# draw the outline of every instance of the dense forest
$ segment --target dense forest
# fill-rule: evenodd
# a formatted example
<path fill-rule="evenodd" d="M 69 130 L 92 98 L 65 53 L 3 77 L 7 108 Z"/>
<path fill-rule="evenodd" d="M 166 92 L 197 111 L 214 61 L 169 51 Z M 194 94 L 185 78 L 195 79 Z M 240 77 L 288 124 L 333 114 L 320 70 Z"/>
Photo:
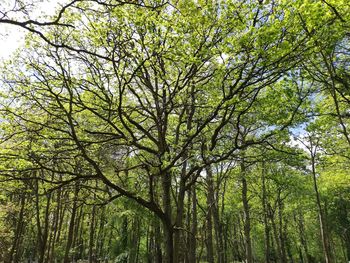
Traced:
<path fill-rule="evenodd" d="M 45 263 L 58 262 L 193 263 L 197 262 L 296 263 L 342 263 L 350 261 L 350 5 L 347 0 L 143 0 L 139 1 L 115 0 L 82 0 L 50 1 L 56 6 L 54 14 L 38 14 L 38 0 L 5 0 L 0 2 L 0 27 L 9 26 L 25 32 L 25 43 L 0 66 L 0 261 L 7 263 L 28 262 Z"/>

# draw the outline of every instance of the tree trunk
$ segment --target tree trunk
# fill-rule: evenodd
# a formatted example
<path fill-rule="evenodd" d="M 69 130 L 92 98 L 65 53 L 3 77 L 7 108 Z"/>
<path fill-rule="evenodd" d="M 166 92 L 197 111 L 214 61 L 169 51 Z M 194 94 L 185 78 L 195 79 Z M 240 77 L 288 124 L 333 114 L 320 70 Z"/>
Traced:
<path fill-rule="evenodd" d="M 282 259 L 281 246 L 280 241 L 278 227 L 275 220 L 275 212 L 270 211 L 270 219 L 273 231 L 273 235 L 274 237 L 276 248 L 275 248 L 277 252 L 278 258 L 278 259 L 281 263 Z"/>
<path fill-rule="evenodd" d="M 164 231 L 165 243 L 165 248 L 164 263 L 175 263 L 173 253 L 173 228 L 171 224 L 168 220 L 167 220 L 163 222 Z"/>
<path fill-rule="evenodd" d="M 240 228 L 240 216 L 238 216 L 233 225 L 233 259 L 236 261 L 242 261 L 242 254 L 239 245 L 241 239 Z"/>
<path fill-rule="evenodd" d="M 286 247 L 285 242 L 286 244 L 284 229 L 283 225 L 284 225 L 282 213 L 283 213 L 283 202 L 279 193 L 277 202 L 278 204 L 278 214 L 279 226 L 278 230 L 279 234 L 280 250 L 280 254 L 281 258 L 280 257 L 281 263 L 287 262 Z"/>
<path fill-rule="evenodd" d="M 79 185 L 80 184 L 76 183 L 75 188 L 73 203 L 72 212 L 69 225 L 67 240 L 65 252 L 64 257 L 64 263 L 69 263 L 71 262 L 70 255 L 69 256 L 70 252 L 73 242 L 73 239 L 75 223 L 75 219 L 77 211 L 77 202 L 79 190 Z"/>
<path fill-rule="evenodd" d="M 44 218 L 43 222 L 41 221 L 40 214 L 40 210 L 39 189 L 39 183 L 36 179 L 35 186 L 36 189 L 35 198 L 36 216 L 38 236 L 38 263 L 43 263 L 45 258 L 45 254 L 47 245 L 48 231 L 49 210 L 50 204 L 51 194 L 47 194 L 46 197 L 47 198 L 46 203 Z"/>
<path fill-rule="evenodd" d="M 263 162 L 262 167 L 262 202 L 263 212 L 264 232 L 264 236 L 265 256 L 265 263 L 270 263 L 270 253 L 271 255 L 270 246 L 270 226 L 268 222 L 268 210 L 267 201 L 268 203 L 267 196 L 265 180 L 266 181 L 265 175 L 266 177 L 266 171 L 265 162 Z"/>
<path fill-rule="evenodd" d="M 89 263 L 94 263 L 95 261 L 94 244 L 95 223 L 96 206 L 94 205 L 93 204 L 92 208 L 90 220 L 89 237 L 88 257 Z"/>
<path fill-rule="evenodd" d="M 323 211 L 321 204 L 320 195 L 318 189 L 317 181 L 316 166 L 315 168 L 316 162 L 315 158 L 316 156 L 316 152 L 313 152 L 312 147 L 311 150 L 311 160 L 312 170 L 313 182 L 316 199 L 316 204 L 317 202 L 319 220 L 321 237 L 323 249 L 325 260 L 326 263 L 331 263 L 333 262 L 330 249 L 330 245 L 329 241 L 327 228 L 325 224 L 324 216 Z"/>
<path fill-rule="evenodd" d="M 52 229 L 53 233 L 52 240 L 51 251 L 49 255 L 49 259 L 48 262 L 52 263 L 55 257 L 55 248 L 56 242 L 57 244 L 56 238 L 58 234 L 58 230 L 60 223 L 60 218 L 61 204 L 62 206 L 61 199 L 61 193 L 62 191 L 60 187 L 57 192 L 56 199 L 57 206 L 55 210 L 53 222 L 53 227 L 52 225 L 53 231 Z"/>
<path fill-rule="evenodd" d="M 20 251 L 20 242 L 22 235 L 22 234 L 24 227 L 24 213 L 25 203 L 26 197 L 25 199 L 25 194 L 24 192 L 21 196 L 20 203 L 21 208 L 19 213 L 15 231 L 15 234 L 13 242 L 9 256 L 9 262 L 13 262 L 15 263 L 19 262 L 20 256 L 19 249 Z"/>
<path fill-rule="evenodd" d="M 183 242 L 184 238 L 183 231 L 182 227 L 183 227 L 184 204 L 185 192 L 185 180 L 181 176 L 177 204 L 177 212 L 175 225 L 174 240 L 174 258 L 179 262 L 183 262 L 184 258 L 183 249 Z M 182 168 L 185 169 L 187 168 Z"/>
<path fill-rule="evenodd" d="M 218 181 L 216 189 L 216 194 L 214 188 L 214 183 L 212 188 L 213 190 L 213 196 L 211 197 L 213 201 L 212 211 L 215 234 L 216 245 L 217 257 L 217 262 L 219 263 L 223 263 L 224 261 L 224 254 L 225 254 L 223 242 L 223 234 L 222 223 L 220 218 L 219 207 L 219 189 L 221 188 Z M 224 202 L 222 202 L 222 213 L 223 215 L 224 207 Z"/>
<path fill-rule="evenodd" d="M 251 237 L 250 235 L 251 229 L 250 214 L 250 210 L 248 198 L 248 190 L 246 178 L 246 168 L 243 160 L 240 165 L 241 169 L 241 174 L 242 180 L 241 178 L 242 186 L 242 197 L 243 207 L 244 223 L 243 221 L 244 227 L 244 235 L 245 251 L 246 263 L 252 263 L 253 261 L 252 254 Z"/>
<path fill-rule="evenodd" d="M 165 172 L 162 176 L 163 201 L 163 204 L 165 216 L 162 220 L 163 226 L 165 245 L 165 249 L 164 262 L 167 263 L 174 263 L 173 235 L 174 231 L 172 224 L 172 215 L 171 192 L 171 175 Z"/>
<path fill-rule="evenodd" d="M 154 240 L 155 246 L 154 250 L 155 262 L 160 263 L 164 262 L 163 261 L 163 256 L 161 245 L 160 247 L 161 241 L 161 234 L 160 227 L 158 223 L 159 222 L 155 222 L 155 228 L 154 226 L 155 231 Z M 153 260 L 152 261 L 153 263 Z"/>
<path fill-rule="evenodd" d="M 206 237 L 207 259 L 208 263 L 214 263 L 213 243 L 213 239 L 212 230 L 213 229 L 212 218 L 214 203 L 214 196 L 213 181 L 213 177 L 212 172 L 210 167 L 207 167 L 206 170 L 207 176 L 206 180 L 207 184 L 207 206 L 206 227 Z"/>
<path fill-rule="evenodd" d="M 192 208 L 191 215 L 192 219 L 190 222 L 189 227 L 191 227 L 191 231 L 189 237 L 189 252 L 188 263 L 195 263 L 196 261 L 196 249 L 197 243 L 196 245 L 197 225 L 197 203 L 196 190 L 195 183 L 192 187 L 191 191 L 191 195 L 189 195 L 189 203 L 191 203 Z M 190 214 L 189 217 L 190 219 Z"/>
<path fill-rule="evenodd" d="M 300 243 L 304 251 L 305 256 L 303 261 L 303 259 L 302 252 L 299 253 L 300 255 L 301 260 L 306 263 L 309 263 L 309 254 L 306 237 L 305 236 L 305 230 L 303 216 L 301 211 L 299 209 L 298 214 L 297 216 L 295 213 L 295 220 L 297 223 L 299 231 L 299 235 Z"/>

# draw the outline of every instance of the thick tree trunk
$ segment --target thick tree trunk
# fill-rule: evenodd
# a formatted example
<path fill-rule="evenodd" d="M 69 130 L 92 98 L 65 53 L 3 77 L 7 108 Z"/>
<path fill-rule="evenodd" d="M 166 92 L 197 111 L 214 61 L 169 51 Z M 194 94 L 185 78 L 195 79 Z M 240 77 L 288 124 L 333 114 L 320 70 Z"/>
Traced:
<path fill-rule="evenodd" d="M 180 185 L 178 194 L 177 207 L 177 212 L 175 225 L 174 240 L 174 258 L 179 262 L 183 262 L 184 258 L 184 253 L 183 255 L 184 250 L 183 245 L 184 238 L 183 231 L 182 226 L 183 228 L 184 205 L 185 191 L 185 182 L 183 178 L 183 176 L 180 181 Z"/>
<path fill-rule="evenodd" d="M 164 262 L 163 261 L 163 255 L 161 245 L 160 245 L 162 241 L 160 227 L 157 221 L 154 229 L 155 229 L 154 241 L 155 245 L 155 249 L 154 253 L 155 257 L 155 262 L 160 263 Z M 152 261 L 153 263 L 153 260 Z"/>
<path fill-rule="evenodd" d="M 165 217 L 162 221 L 163 223 L 164 238 L 165 244 L 165 248 L 164 263 L 174 263 L 174 254 L 173 239 L 173 235 L 174 231 L 172 223 L 172 215 L 171 192 L 171 175 L 165 172 L 162 176 L 163 201 L 163 206 Z"/>
<path fill-rule="evenodd" d="M 163 223 L 164 229 L 165 247 L 164 263 L 177 263 L 174 261 L 173 248 L 173 228 L 170 222 L 166 221 L 164 222 Z"/>

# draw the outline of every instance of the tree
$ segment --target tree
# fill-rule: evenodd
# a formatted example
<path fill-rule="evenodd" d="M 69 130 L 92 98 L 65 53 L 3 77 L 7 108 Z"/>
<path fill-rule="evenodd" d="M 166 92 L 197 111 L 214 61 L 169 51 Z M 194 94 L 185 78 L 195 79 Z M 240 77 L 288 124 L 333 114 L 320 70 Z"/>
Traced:
<path fill-rule="evenodd" d="M 93 191 L 89 243 L 89 261 L 94 261 L 94 251 L 104 250 L 93 242 L 98 232 L 103 236 L 103 210 L 98 214 L 95 207 L 120 199 L 155 215 L 154 226 L 147 233 L 148 248 L 162 240 L 162 246 L 154 249 L 153 257 L 168 263 L 195 257 L 196 252 L 197 214 L 190 219 L 189 210 L 197 211 L 201 196 L 196 192 L 204 179 L 208 187 L 205 212 L 208 233 L 212 232 L 214 222 L 217 249 L 222 250 L 224 243 L 218 236 L 225 231 L 221 228 L 217 194 L 220 189 L 214 187 L 215 174 L 213 168 L 239 160 L 241 164 L 242 199 L 245 213 L 244 225 L 246 261 L 253 262 L 253 255 L 251 241 L 249 193 L 245 163 L 247 159 L 246 152 L 252 152 L 258 144 L 277 151 L 274 143 L 279 137 L 287 136 L 287 129 L 297 121 L 299 112 L 308 93 L 298 89 L 299 83 L 291 78 L 292 70 L 297 67 L 315 45 L 305 33 L 305 26 L 295 9 L 299 3 L 226 2 L 146 1 L 131 2 L 111 1 L 71 1 L 59 10 L 56 16 L 43 22 L 26 18 L 17 21 L 4 11 L 0 22 L 19 26 L 29 31 L 24 52 L 17 55 L 8 66 L 3 78 L 4 90 L 1 106 L 4 127 L 2 137 L 7 162 L 2 171 L 3 180 L 29 181 L 33 186 L 34 206 L 38 225 L 37 233 L 42 253 L 39 257 L 42 263 L 50 240 L 49 218 L 54 213 L 56 222 L 51 235 L 58 235 L 59 224 L 68 223 L 67 241 L 64 245 L 64 262 L 70 261 L 73 247 L 85 240 L 77 234 L 83 231 L 84 214 L 83 201 L 85 192 Z M 66 190 L 66 199 L 71 202 L 69 218 L 63 211 L 65 206 L 59 202 L 52 208 L 52 198 L 59 199 Z M 211 263 L 217 257 L 224 261 L 222 254 L 214 255 L 211 244 L 213 237 L 208 236 L 206 252 Z M 283 242 L 283 205 L 280 199 L 280 242 Z M 184 235 L 190 235 L 191 252 L 184 251 Z M 123 218 L 122 231 L 127 232 L 129 221 Z M 45 196 L 46 205 L 41 205 L 40 195 Z M 126 250 L 128 241 L 118 244 Z M 327 19 L 321 21 L 320 30 L 324 28 Z M 140 226 L 137 220 L 133 224 L 137 230 Z M 318 4 L 308 3 L 310 7 L 317 8 Z M 156 226 L 161 221 L 162 229 Z"/>

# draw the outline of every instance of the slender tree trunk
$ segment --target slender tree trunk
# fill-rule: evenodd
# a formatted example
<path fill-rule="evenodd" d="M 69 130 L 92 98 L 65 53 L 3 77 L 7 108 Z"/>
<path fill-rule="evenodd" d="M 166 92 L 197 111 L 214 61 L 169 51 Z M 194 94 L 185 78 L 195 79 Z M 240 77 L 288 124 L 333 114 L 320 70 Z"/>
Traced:
<path fill-rule="evenodd" d="M 67 214 L 66 212 L 68 208 L 68 204 L 66 201 L 65 203 L 61 204 L 61 208 L 59 211 L 59 221 L 57 235 L 56 239 L 56 243 L 59 243 L 63 231 L 63 225 L 65 221 L 65 215 Z M 64 191 L 66 192 L 61 193 L 61 200 L 68 200 L 69 196 L 69 195 L 68 191 Z"/>
<path fill-rule="evenodd" d="M 191 195 L 189 195 L 189 202 L 191 202 L 192 208 L 191 214 L 192 218 L 191 223 L 189 226 L 191 227 L 191 233 L 189 236 L 189 262 L 187 263 L 195 263 L 196 261 L 196 251 L 197 243 L 196 238 L 198 225 L 197 227 L 197 203 L 196 190 L 195 183 L 192 187 L 191 191 Z"/>
<path fill-rule="evenodd" d="M 13 243 L 10 251 L 9 258 L 9 262 L 13 262 L 15 263 L 19 262 L 20 258 L 20 244 L 23 231 L 24 227 L 24 212 L 26 197 L 25 199 L 25 194 L 24 192 L 21 196 L 20 201 L 20 210 L 17 221 Z"/>
<path fill-rule="evenodd" d="M 299 209 L 298 214 L 297 216 L 295 213 L 295 219 L 297 222 L 298 227 L 299 231 L 299 236 L 300 242 L 304 252 L 305 256 L 303 262 L 308 263 L 309 263 L 309 254 L 306 237 L 305 236 L 305 230 L 303 216 L 301 211 Z M 302 251 L 300 254 L 301 260 L 302 258 Z"/>
<path fill-rule="evenodd" d="M 154 244 L 153 240 L 154 240 L 152 231 L 152 227 L 150 226 L 147 227 L 146 237 L 146 241 L 147 257 L 147 262 L 150 263 L 151 263 L 153 258 L 155 258 L 155 256 L 153 256 L 153 250 Z"/>
<path fill-rule="evenodd" d="M 244 235 L 245 251 L 246 263 L 251 263 L 253 262 L 252 251 L 251 238 L 250 234 L 251 230 L 250 213 L 250 210 L 248 198 L 248 189 L 246 177 L 246 168 L 243 160 L 240 165 L 241 169 L 241 173 L 242 179 L 241 178 L 242 186 L 242 195 L 244 222 L 243 220 L 244 227 Z"/>
<path fill-rule="evenodd" d="M 82 223 L 82 218 L 84 206 L 82 205 L 81 204 L 78 214 L 74 230 L 73 241 L 73 247 L 78 247 L 79 245 L 79 235 L 80 231 L 79 231 L 83 222 Z"/>
<path fill-rule="evenodd" d="M 48 240 L 48 242 L 46 254 L 45 261 L 43 262 L 47 263 L 50 262 L 51 258 L 51 247 L 52 247 L 54 242 L 53 241 L 53 229 L 51 229 Z"/>
<path fill-rule="evenodd" d="M 270 219 L 273 231 L 274 238 L 275 242 L 276 249 L 278 257 L 278 259 L 281 263 L 282 260 L 281 247 L 279 235 L 278 227 L 276 223 L 275 217 L 275 213 L 274 212 L 270 212 Z"/>
<path fill-rule="evenodd" d="M 102 208 L 99 208 L 100 213 L 98 219 L 99 219 L 98 230 L 98 234 L 97 232 L 95 247 L 96 245 L 96 261 L 98 261 L 97 259 L 102 257 L 103 256 L 102 252 L 103 250 L 104 238 L 104 234 L 105 216 L 105 207 L 100 207 Z M 138 229 L 136 228 L 132 228 L 136 230 Z M 97 226 L 97 223 L 96 224 Z"/>
<path fill-rule="evenodd" d="M 325 260 L 326 263 L 332 263 L 333 261 L 331 255 L 328 233 L 325 223 L 323 211 L 321 203 L 320 196 L 318 189 L 317 181 L 316 166 L 315 168 L 316 162 L 315 157 L 316 153 L 312 152 L 311 153 L 311 160 L 312 172 L 314 189 L 315 193 L 319 219 L 321 237 L 322 241 L 323 249 Z"/>
<path fill-rule="evenodd" d="M 213 178 L 212 171 L 210 167 L 206 168 L 207 179 L 206 177 L 207 187 L 207 205 L 206 226 L 206 237 L 207 235 L 206 241 L 207 255 L 207 259 L 208 263 L 214 263 L 213 241 L 213 236 L 212 232 L 213 228 L 212 219 L 214 203 L 214 195 L 213 182 Z"/>
<path fill-rule="evenodd" d="M 130 261 L 130 262 L 137 263 L 138 261 L 140 249 L 141 237 L 141 226 L 139 218 L 135 218 L 134 223 L 134 227 L 136 231 L 134 231 L 133 242 L 133 244 L 136 244 L 134 249 L 133 250 L 133 255 Z"/>
<path fill-rule="evenodd" d="M 77 244 L 79 248 L 78 251 L 78 257 L 79 259 L 83 259 L 84 255 L 84 251 L 85 247 L 84 246 L 84 242 L 83 235 L 85 230 L 84 227 L 84 223 L 85 211 L 82 211 L 81 217 L 81 221 L 79 229 L 79 233 L 77 234 L 78 244 Z M 83 209 L 83 206 L 82 207 Z M 112 230 L 112 227 L 111 228 Z"/>
<path fill-rule="evenodd" d="M 223 261 L 221 262 L 225 263 L 228 262 L 228 239 L 229 235 L 228 230 L 229 226 L 229 222 L 228 218 L 224 215 L 226 215 L 225 210 L 225 205 L 226 193 L 227 179 L 225 179 L 223 183 L 223 186 L 221 200 L 222 198 L 221 205 L 221 218 L 222 216 L 221 229 L 222 232 L 221 237 L 222 247 L 222 251 Z"/>
<path fill-rule="evenodd" d="M 283 202 L 279 193 L 277 202 L 278 204 L 278 214 L 279 226 L 278 230 L 279 234 L 280 250 L 281 250 L 280 253 L 281 259 L 280 257 L 281 263 L 287 262 L 286 247 L 285 243 L 286 243 L 283 224 L 284 225 L 282 213 L 283 213 Z"/>
<path fill-rule="evenodd" d="M 291 248 L 291 243 L 289 239 L 288 240 L 288 235 L 287 228 L 288 222 L 289 221 L 285 220 L 283 228 L 284 238 L 285 242 L 286 250 L 289 260 L 290 263 L 294 263 L 294 259 L 293 254 Z"/>
<path fill-rule="evenodd" d="M 93 204 L 92 208 L 90 220 L 89 236 L 89 240 L 88 255 L 89 263 L 94 263 L 95 261 L 94 244 L 95 223 L 96 206 L 94 205 Z"/>
<path fill-rule="evenodd" d="M 43 263 L 45 258 L 45 254 L 47 246 L 48 230 L 49 210 L 50 204 L 51 194 L 47 194 L 46 197 L 46 204 L 44 218 L 43 222 L 41 221 L 40 214 L 40 210 L 39 189 L 39 183 L 37 179 L 35 183 L 36 185 L 35 201 L 36 213 L 37 228 L 38 234 L 38 263 Z"/>
<path fill-rule="evenodd" d="M 219 208 L 219 189 L 221 188 L 219 182 L 217 183 L 216 192 L 214 188 L 214 183 L 213 176 L 211 176 L 212 178 L 211 183 L 212 181 L 213 185 L 211 188 L 213 190 L 212 193 L 213 196 L 211 198 L 213 201 L 212 209 L 213 221 L 215 233 L 216 248 L 217 260 L 218 263 L 223 263 L 224 261 L 224 252 L 225 254 L 223 243 L 223 236 L 222 225 L 220 217 Z M 224 203 L 222 203 L 222 213 L 224 210 Z M 210 170 L 212 171 L 211 167 Z"/>
<path fill-rule="evenodd" d="M 65 252 L 64 257 L 64 263 L 69 263 L 71 262 L 70 255 L 70 251 L 73 243 L 73 239 L 76 215 L 77 211 L 77 202 L 79 190 L 79 185 L 80 184 L 76 183 L 75 188 L 73 203 L 72 212 L 69 225 L 67 240 Z"/>
<path fill-rule="evenodd" d="M 46 196 L 47 200 L 45 210 L 44 226 L 43 237 L 43 249 L 41 257 L 41 262 L 44 262 L 45 260 L 45 254 L 47 249 L 49 249 L 48 246 L 49 227 L 50 208 L 51 202 L 51 194 L 47 194 Z"/>
<path fill-rule="evenodd" d="M 61 201 L 61 189 L 60 187 L 57 191 L 56 200 L 57 206 L 55 210 L 53 222 L 53 231 L 52 229 L 53 234 L 52 239 L 51 251 L 49 255 L 49 259 L 48 262 L 52 263 L 55 257 L 55 246 L 57 242 L 56 239 L 58 233 L 58 229 L 60 224 L 60 212 L 62 204 Z"/>
<path fill-rule="evenodd" d="M 268 203 L 267 196 L 265 180 L 266 181 L 265 175 L 266 177 L 266 171 L 265 162 L 263 162 L 262 167 L 262 200 L 263 212 L 264 230 L 264 234 L 265 240 L 264 238 L 265 244 L 264 242 L 265 248 L 265 263 L 270 263 L 270 257 L 271 253 L 270 248 L 270 226 L 268 222 L 268 210 L 267 201 Z"/>
<path fill-rule="evenodd" d="M 242 258 L 239 246 L 240 240 L 241 239 L 240 236 L 240 217 L 238 217 L 236 221 L 235 219 L 236 222 L 233 223 L 233 259 L 237 261 L 242 261 Z"/>

